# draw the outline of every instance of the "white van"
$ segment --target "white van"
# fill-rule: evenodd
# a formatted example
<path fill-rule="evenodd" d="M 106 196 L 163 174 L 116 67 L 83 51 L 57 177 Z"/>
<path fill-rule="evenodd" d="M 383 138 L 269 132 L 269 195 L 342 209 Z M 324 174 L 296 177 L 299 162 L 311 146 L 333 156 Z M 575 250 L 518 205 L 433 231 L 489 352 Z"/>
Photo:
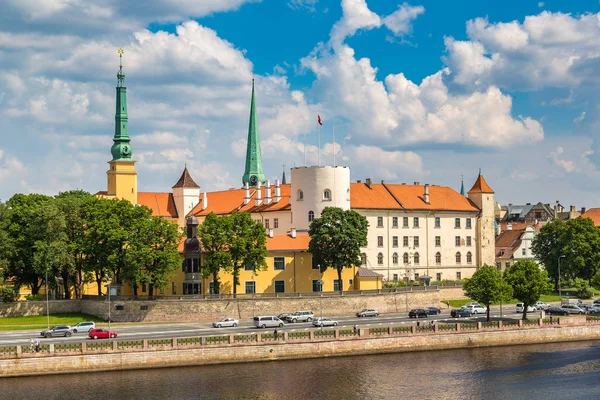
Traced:
<path fill-rule="evenodd" d="M 524 311 L 524 304 L 522 303 L 517 303 L 515 312 L 518 313 L 523 313 Z M 534 312 L 536 311 L 536 307 L 530 306 L 527 307 L 527 312 Z"/>
<path fill-rule="evenodd" d="M 254 317 L 254 326 L 258 328 L 283 327 L 285 325 L 284 324 L 282 320 L 277 317 L 273 316 L 260 316 L 258 317 Z"/>

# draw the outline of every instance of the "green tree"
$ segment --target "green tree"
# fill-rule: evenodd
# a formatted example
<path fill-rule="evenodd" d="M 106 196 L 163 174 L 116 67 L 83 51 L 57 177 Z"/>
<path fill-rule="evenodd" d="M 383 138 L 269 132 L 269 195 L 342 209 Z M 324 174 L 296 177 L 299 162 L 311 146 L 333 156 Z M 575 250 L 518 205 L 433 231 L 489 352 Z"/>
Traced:
<path fill-rule="evenodd" d="M 592 276 L 591 285 L 592 287 L 597 290 L 600 290 L 600 271 L 599 269 L 593 277 Z"/>
<path fill-rule="evenodd" d="M 231 222 L 228 226 L 231 228 L 229 242 L 229 250 L 232 264 L 231 271 L 233 278 L 233 294 L 237 294 L 237 286 L 240 284 L 239 279 L 239 272 L 247 265 L 251 265 L 255 272 L 261 271 L 267 269 L 266 258 L 267 254 L 266 243 L 266 234 L 264 226 L 259 222 L 253 220 L 250 213 L 246 212 L 235 213 L 230 216 Z"/>
<path fill-rule="evenodd" d="M 470 279 L 466 279 L 463 287 L 466 295 L 470 298 L 486 306 L 487 310 L 487 321 L 490 321 L 490 305 L 502 301 L 509 301 L 512 297 L 513 291 L 510 285 L 503 279 L 501 274 L 496 267 L 485 265 L 476 271 Z"/>
<path fill-rule="evenodd" d="M 230 251 L 230 243 L 232 228 L 231 229 L 232 219 L 227 216 L 220 216 L 211 212 L 200 226 L 199 231 L 204 254 L 204 266 L 203 273 L 207 275 L 212 274 L 215 294 L 220 293 L 220 283 L 218 275 L 221 269 L 226 269 L 232 265 L 232 259 Z"/>
<path fill-rule="evenodd" d="M 541 295 L 550 292 L 553 288 L 549 281 L 547 271 L 541 269 L 535 261 L 529 260 L 522 260 L 517 262 L 504 272 L 504 278 L 508 284 L 513 288 L 513 297 L 524 303 L 523 319 L 527 319 L 527 307 L 533 305 L 539 300 Z"/>
<path fill-rule="evenodd" d="M 556 220 L 543 226 L 533 239 L 532 246 L 532 251 L 536 258 L 543 266 L 554 283 L 555 289 L 558 290 L 559 284 L 559 273 L 558 269 L 559 257 L 564 256 L 564 236 L 567 226 L 562 220 Z M 561 260 L 561 277 L 573 276 L 572 272 L 568 270 L 569 265 L 565 263 L 564 257 Z"/>
<path fill-rule="evenodd" d="M 341 277 L 343 269 L 361 265 L 360 248 L 367 245 L 368 222 L 366 218 L 355 211 L 332 207 L 325 207 L 322 212 L 320 217 L 313 220 L 309 229 L 310 240 L 309 245 L 309 251 L 312 255 L 314 262 L 321 266 L 321 272 L 330 267 L 337 271 L 340 292 L 343 292 L 343 281 Z"/>

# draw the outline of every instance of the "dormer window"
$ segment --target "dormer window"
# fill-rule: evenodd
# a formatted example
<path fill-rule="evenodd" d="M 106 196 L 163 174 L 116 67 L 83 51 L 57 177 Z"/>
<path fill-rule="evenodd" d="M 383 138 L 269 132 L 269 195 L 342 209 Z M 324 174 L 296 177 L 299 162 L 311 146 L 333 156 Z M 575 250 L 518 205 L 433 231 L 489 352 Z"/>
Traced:
<path fill-rule="evenodd" d="M 299 189 L 297 192 L 297 201 L 303 201 L 303 191 Z"/>
<path fill-rule="evenodd" d="M 331 199 L 331 190 L 329 189 L 325 189 L 323 193 L 323 200 L 326 201 L 330 201 Z"/>

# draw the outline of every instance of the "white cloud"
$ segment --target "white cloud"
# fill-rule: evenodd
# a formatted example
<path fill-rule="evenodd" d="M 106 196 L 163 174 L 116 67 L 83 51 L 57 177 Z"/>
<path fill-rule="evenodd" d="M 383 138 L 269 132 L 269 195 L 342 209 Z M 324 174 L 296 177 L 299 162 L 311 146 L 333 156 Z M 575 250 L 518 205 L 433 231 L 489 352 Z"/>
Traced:
<path fill-rule="evenodd" d="M 317 4 L 319 0 L 288 0 L 288 3 L 287 3 L 289 7 L 295 10 L 305 10 L 311 12 L 315 12 L 316 10 L 316 4 Z"/>
<path fill-rule="evenodd" d="M 538 2 L 538 7 L 541 7 L 539 8 L 543 7 L 545 3 L 543 2 Z"/>
<path fill-rule="evenodd" d="M 586 117 L 586 113 L 585 111 L 583 112 L 572 121 L 577 124 L 582 122 L 585 118 Z"/>
<path fill-rule="evenodd" d="M 422 6 L 411 6 L 407 3 L 403 3 L 395 12 L 383 19 L 383 22 L 387 28 L 391 30 L 396 36 L 401 36 L 412 32 L 412 21 L 425 12 L 425 8 Z"/>
<path fill-rule="evenodd" d="M 394 180 L 405 179 L 406 175 L 415 176 L 421 176 L 425 174 L 423 170 L 422 160 L 420 156 L 414 152 L 392 151 L 387 151 L 374 146 L 358 145 L 360 146 L 350 146 L 344 150 L 344 154 L 355 165 L 359 166 L 361 171 L 365 171 L 373 176 L 381 177 L 383 179 Z"/>
<path fill-rule="evenodd" d="M 171 132 L 161 132 L 157 131 L 149 134 L 136 135 L 135 140 L 137 143 L 144 144 L 151 144 L 159 146 L 172 145 L 184 145 L 188 143 L 187 137 L 179 136 Z"/>
<path fill-rule="evenodd" d="M 563 147 L 558 146 L 555 151 L 550 153 L 549 157 L 553 164 L 557 166 L 567 173 L 571 173 L 575 170 L 576 166 L 574 161 L 566 160 L 560 157 L 563 155 L 564 151 Z"/>

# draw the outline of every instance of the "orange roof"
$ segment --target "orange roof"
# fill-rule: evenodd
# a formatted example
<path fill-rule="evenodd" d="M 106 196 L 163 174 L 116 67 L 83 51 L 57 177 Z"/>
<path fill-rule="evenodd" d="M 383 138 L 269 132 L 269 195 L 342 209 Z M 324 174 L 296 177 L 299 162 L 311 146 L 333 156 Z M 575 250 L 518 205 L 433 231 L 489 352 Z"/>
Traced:
<path fill-rule="evenodd" d="M 503 232 L 498 236 L 496 238 L 495 243 L 496 253 L 496 257 L 511 258 L 516 250 L 518 249 L 521 244 L 521 235 L 523 234 L 523 230 L 508 230 Z"/>
<path fill-rule="evenodd" d="M 480 173 L 472 188 L 468 191 L 469 195 L 471 193 L 489 193 L 493 194 L 494 192 L 487 183 L 484 178 Z"/>
<path fill-rule="evenodd" d="M 387 184 L 383 184 L 403 207 L 408 210 L 433 210 L 456 211 L 469 211 L 476 212 L 480 210 L 468 199 L 449 187 L 443 186 L 435 186 L 429 185 L 429 203 L 425 203 L 424 195 L 425 187 L 421 185 Z"/>
<path fill-rule="evenodd" d="M 152 210 L 152 215 L 164 217 L 177 218 L 178 216 L 172 193 L 150 192 L 138 192 L 137 200 L 138 204 L 146 206 Z"/>
<path fill-rule="evenodd" d="M 366 183 L 350 183 L 350 189 L 351 209 L 402 209 L 401 205 L 399 204 L 382 184 L 371 184 L 371 188 L 368 187 Z"/>
<path fill-rule="evenodd" d="M 268 251 L 307 251 L 310 240 L 310 237 L 307 232 L 297 232 L 296 238 L 292 238 L 289 234 L 283 234 L 275 235 L 271 238 L 272 237 L 267 237 L 266 247 Z"/>
<path fill-rule="evenodd" d="M 590 218 L 593 222 L 595 226 L 600 226 L 600 208 L 591 208 L 581 215 L 582 218 Z"/>
<path fill-rule="evenodd" d="M 281 211 L 291 209 L 290 202 L 290 184 L 280 185 L 281 191 L 281 200 L 276 203 L 273 200 L 275 192 L 275 186 L 271 186 L 271 203 L 267 205 L 264 203 L 266 192 L 266 187 L 261 187 L 260 191 L 263 201 L 259 206 L 255 206 L 255 202 L 257 191 L 256 187 L 249 190 L 250 196 L 250 202 L 244 206 L 245 189 L 231 189 L 224 191 L 206 193 L 208 200 L 208 207 L 202 210 L 203 196 L 201 196 L 199 204 L 191 211 L 190 215 L 201 216 L 207 215 L 212 212 L 216 214 L 229 214 L 235 211 L 264 212 Z"/>

